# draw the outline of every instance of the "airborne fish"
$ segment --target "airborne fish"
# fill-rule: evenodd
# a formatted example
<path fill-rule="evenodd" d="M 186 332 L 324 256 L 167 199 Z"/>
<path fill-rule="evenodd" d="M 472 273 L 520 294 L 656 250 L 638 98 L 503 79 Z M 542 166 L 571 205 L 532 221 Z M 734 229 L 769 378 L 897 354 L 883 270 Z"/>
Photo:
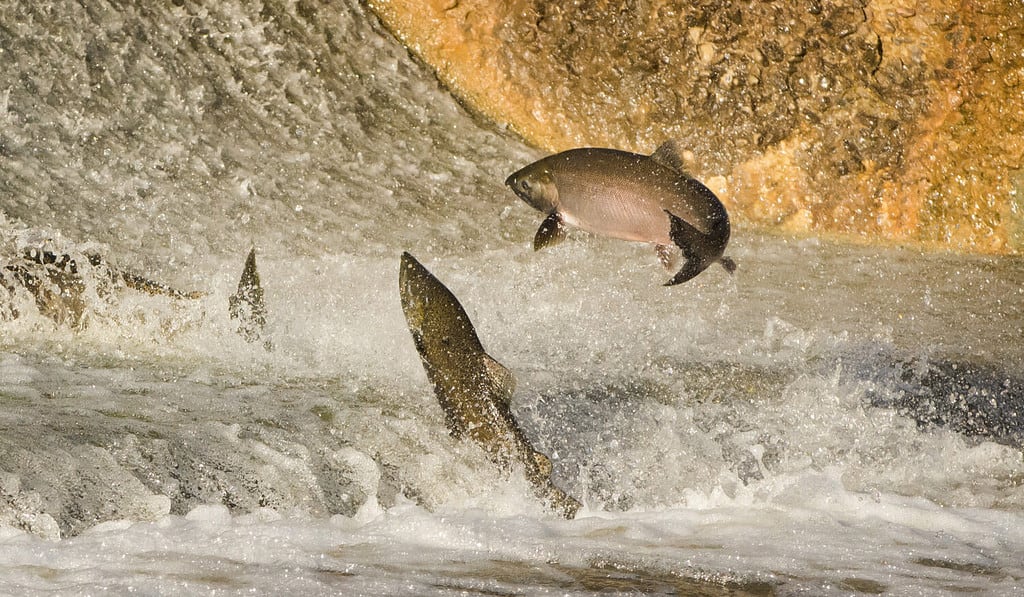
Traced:
<path fill-rule="evenodd" d="M 583 148 L 570 150 L 546 157 L 523 168 L 509 176 L 505 182 L 526 203 L 547 215 L 534 238 L 534 250 L 562 242 L 568 225 L 591 232 L 624 240 L 655 243 L 659 258 L 666 267 L 671 267 L 672 260 L 669 247 L 674 244 L 682 250 L 685 263 L 666 285 L 675 285 L 691 279 L 717 260 L 730 274 L 736 269 L 735 262 L 723 255 L 730 236 L 730 222 L 724 206 L 708 188 L 685 172 L 674 141 L 667 141 L 650 156 L 603 148 Z"/>
<path fill-rule="evenodd" d="M 402 308 L 429 381 L 442 408 L 449 431 L 457 439 L 468 437 L 481 447 L 492 461 L 507 470 L 516 461 L 523 466 L 527 480 L 533 485 L 536 495 L 566 518 L 573 518 L 581 504 L 553 484 L 550 478 L 552 466 L 548 457 L 534 449 L 513 417 L 509 404 L 516 382 L 509 371 L 485 352 L 470 320 L 456 297 L 407 251 L 401 258 L 399 283 Z"/>

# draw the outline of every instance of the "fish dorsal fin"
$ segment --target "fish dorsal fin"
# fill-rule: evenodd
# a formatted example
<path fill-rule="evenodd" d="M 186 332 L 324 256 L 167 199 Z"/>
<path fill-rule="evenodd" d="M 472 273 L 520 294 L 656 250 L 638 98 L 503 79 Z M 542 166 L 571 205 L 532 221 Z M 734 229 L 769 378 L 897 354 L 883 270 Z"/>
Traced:
<path fill-rule="evenodd" d="M 510 371 L 487 354 L 483 354 L 482 359 L 489 383 L 496 396 L 506 405 L 510 404 L 512 395 L 514 391 L 516 384 L 515 378 Z"/>
<path fill-rule="evenodd" d="M 678 143 L 673 138 L 662 143 L 649 157 L 655 162 L 680 174 L 688 175 L 683 161 Z"/>
<path fill-rule="evenodd" d="M 548 246 L 553 246 L 559 244 L 565 239 L 567 232 L 561 217 L 557 211 L 554 211 L 543 221 L 535 236 L 534 243 L 534 250 L 536 251 Z"/>
<path fill-rule="evenodd" d="M 265 332 L 267 316 L 267 310 L 263 290 L 257 268 L 255 250 L 254 246 L 248 254 L 238 286 L 237 292 L 229 298 L 229 315 L 231 319 L 238 320 L 239 324 L 237 332 L 249 343 L 258 341 Z M 265 342 L 264 347 L 268 350 L 272 349 L 269 342 Z"/>

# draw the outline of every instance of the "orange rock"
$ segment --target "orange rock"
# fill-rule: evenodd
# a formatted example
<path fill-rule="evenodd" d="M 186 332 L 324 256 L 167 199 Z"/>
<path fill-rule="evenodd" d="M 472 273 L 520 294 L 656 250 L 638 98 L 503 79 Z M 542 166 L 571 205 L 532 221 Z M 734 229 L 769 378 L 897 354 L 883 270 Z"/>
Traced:
<path fill-rule="evenodd" d="M 955 2 L 948 0 L 823 0 L 807 3 L 724 2 L 719 0 L 657 1 L 628 6 L 604 1 L 581 3 L 529 0 L 495 3 L 474 0 L 369 0 L 383 22 L 471 108 L 552 153 L 577 146 L 607 146 L 648 153 L 670 136 L 693 152 L 692 171 L 699 179 L 724 179 L 720 195 L 738 224 L 800 233 L 836 235 L 873 242 L 898 242 L 985 253 L 1020 253 L 1024 245 L 1024 14 L 1012 5 L 999 1 Z"/>

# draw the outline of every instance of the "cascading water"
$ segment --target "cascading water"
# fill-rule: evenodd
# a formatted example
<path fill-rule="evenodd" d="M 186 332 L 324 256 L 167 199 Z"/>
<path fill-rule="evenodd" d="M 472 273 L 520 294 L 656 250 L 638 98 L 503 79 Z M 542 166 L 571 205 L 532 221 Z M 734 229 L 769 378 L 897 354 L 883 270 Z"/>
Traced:
<path fill-rule="evenodd" d="M 756 235 L 739 226 L 728 251 L 740 266 L 734 277 L 718 267 L 675 289 L 661 287 L 666 275 L 649 247 L 576 234 L 560 247 L 531 251 L 539 216 L 502 186 L 505 176 L 540 155 L 462 109 L 355 1 L 325 5 L 297 2 L 135 5 L 10 2 L 0 6 L 0 266 L 15 263 L 32 247 L 74 257 L 82 275 L 83 324 L 55 323 L 23 287 L 0 288 L 0 593 L 41 592 L 445 594 L 736 593 L 1016 593 L 1024 584 L 1024 458 L 1024 328 L 1024 264 L 1019 259 L 951 256 Z M 557 483 L 586 504 L 577 520 L 564 521 L 542 508 L 521 474 L 503 475 L 476 446 L 449 437 L 397 301 L 398 256 L 408 249 L 460 297 L 488 351 L 517 376 L 513 410 L 533 444 L 553 458 Z M 247 253 L 255 245 L 266 295 L 271 352 L 240 339 L 226 309 Z M 102 268 L 89 266 L 91 253 L 110 265 L 202 296 L 184 299 L 109 288 Z"/>

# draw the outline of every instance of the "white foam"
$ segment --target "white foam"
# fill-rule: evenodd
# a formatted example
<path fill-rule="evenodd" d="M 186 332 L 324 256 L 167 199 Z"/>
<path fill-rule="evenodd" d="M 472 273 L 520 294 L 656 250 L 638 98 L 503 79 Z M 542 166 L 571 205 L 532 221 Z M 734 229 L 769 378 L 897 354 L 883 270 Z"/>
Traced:
<path fill-rule="evenodd" d="M 8 297 L 21 316 L 0 324 L 0 594 L 304 594 L 585 593 L 599 589 L 642 590 L 681 578 L 778 582 L 783 593 L 837 594 L 860 589 L 906 594 L 965 590 L 1010 595 L 1022 583 L 1024 464 L 1020 448 L 925 425 L 871 401 L 876 392 L 894 397 L 928 372 L 928 360 L 975 357 L 1012 371 L 1024 358 L 1019 338 L 1021 270 L 1014 262 L 829 245 L 821 241 L 761 239 L 738 227 L 728 252 L 740 265 L 734 277 L 716 267 L 671 290 L 650 248 L 575 233 L 560 246 L 534 253 L 529 244 L 541 217 L 502 188 L 503 176 L 536 156 L 514 139 L 479 127 L 355 2 L 323 5 L 313 19 L 293 8 L 224 2 L 208 7 L 53 11 L 44 22 L 19 18 L 10 88 L 0 90 L 6 156 L 0 168 L 11 193 L 0 216 L 0 265 L 13 264 L 27 247 L 45 245 L 59 252 L 104 254 L 111 264 L 205 296 L 187 301 L 127 292 L 104 297 L 87 276 L 88 326 L 73 331 L 42 316 L 28 291 Z M 400 310 L 396 266 L 402 250 L 410 250 L 461 299 L 488 352 L 511 369 L 519 382 L 512 409 L 532 441 L 554 459 L 555 481 L 586 504 L 577 521 L 562 521 L 540 505 L 520 471 L 502 474 L 477 446 L 450 437 Z M 251 245 L 256 245 L 269 310 L 272 353 L 239 338 L 225 310 Z M 83 54 L 98 62 L 96 86 L 80 76 Z M 619 584 L 594 588 L 602 574 Z"/>

